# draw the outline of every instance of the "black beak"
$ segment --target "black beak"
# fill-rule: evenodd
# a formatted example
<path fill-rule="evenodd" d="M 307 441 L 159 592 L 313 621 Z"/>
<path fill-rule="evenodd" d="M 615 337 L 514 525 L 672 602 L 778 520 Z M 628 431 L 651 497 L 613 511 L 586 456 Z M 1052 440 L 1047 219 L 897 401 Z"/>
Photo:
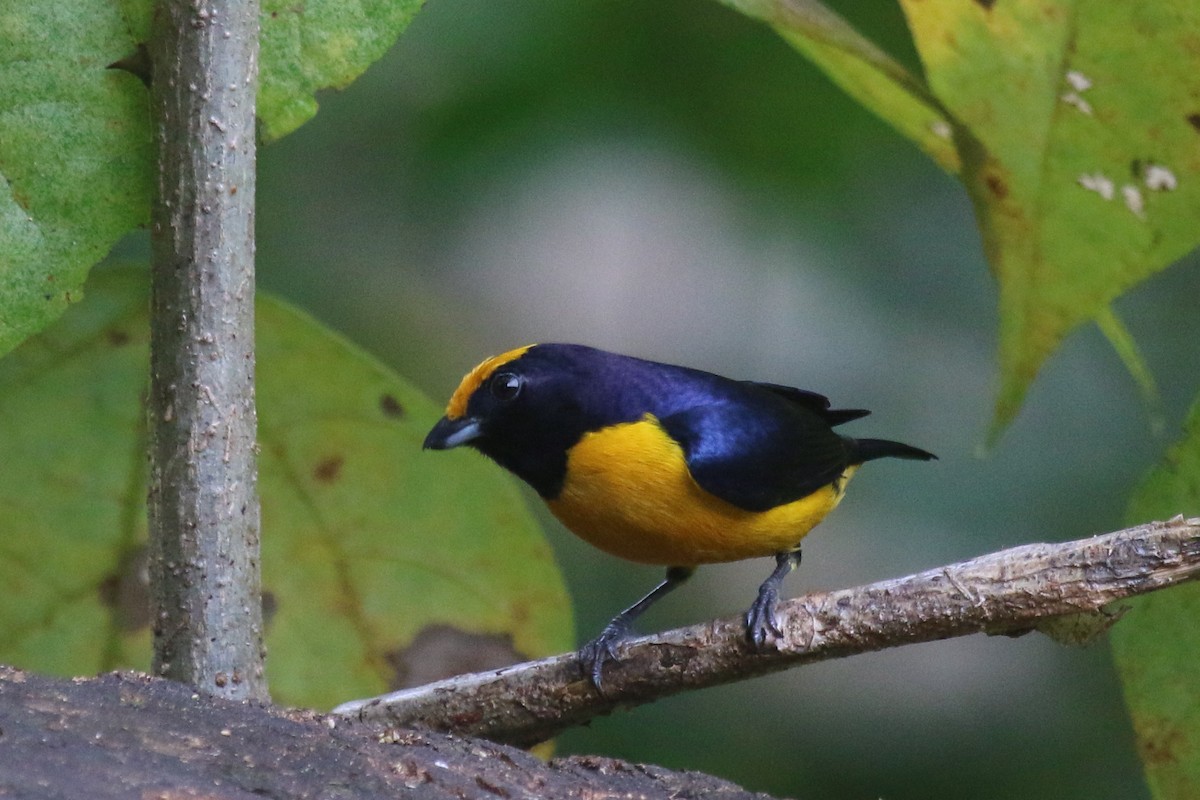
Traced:
<path fill-rule="evenodd" d="M 456 447 L 471 442 L 482 435 L 480 420 L 470 417 L 463 417 L 455 419 L 443 417 L 428 434 L 423 445 L 424 449 L 442 450 Z"/>

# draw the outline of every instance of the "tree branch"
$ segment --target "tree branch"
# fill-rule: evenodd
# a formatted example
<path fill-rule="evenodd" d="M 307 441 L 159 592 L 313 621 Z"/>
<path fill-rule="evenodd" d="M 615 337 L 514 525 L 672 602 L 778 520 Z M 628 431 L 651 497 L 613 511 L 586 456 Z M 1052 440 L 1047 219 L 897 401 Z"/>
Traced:
<path fill-rule="evenodd" d="M 594 757 L 570 757 L 547 764 L 525 752 L 479 740 L 410 731 L 383 736 L 365 726 L 294 711 L 197 695 L 189 686 L 134 674 L 111 674 L 92 679 L 65 680 L 0 667 L 0 793 L 3 797 L 108 800 L 143 798 L 250 800 L 257 798 L 337 798 L 341 800 L 495 800 L 499 798 L 669 800 L 689 797 L 716 800 L 772 800 L 714 777 Z"/>
<path fill-rule="evenodd" d="M 978 633 L 1018 635 L 1053 622 L 1089 614 L 1107 626 L 1120 616 L 1105 609 L 1115 601 L 1185 582 L 1200 575 L 1200 519 L 1153 523 L 1079 541 L 1026 545 L 913 575 L 840 591 L 812 593 L 781 604 L 780 617 L 784 634 L 771 651 L 755 652 L 747 645 L 742 619 L 730 618 L 637 639 L 621 648 L 621 663 L 606 667 L 604 696 L 598 693 L 584 677 L 575 655 L 569 654 L 488 672 L 458 677 L 372 699 L 343 704 L 333 713 L 383 725 L 426 728 L 480 736 L 504 743 L 530 745 L 617 708 L 642 704 L 682 691 L 727 683 L 804 664 L 902 645 Z"/>
<path fill-rule="evenodd" d="M 151 453 L 149 517 L 156 673 L 224 697 L 265 699 L 259 566 L 259 507 L 256 487 L 253 318 L 254 276 L 255 120 L 259 13 L 258 0 L 162 0 L 156 4 L 151 50 L 151 91 L 158 146 L 158 189 L 152 216 L 151 388 L 149 398 Z"/>

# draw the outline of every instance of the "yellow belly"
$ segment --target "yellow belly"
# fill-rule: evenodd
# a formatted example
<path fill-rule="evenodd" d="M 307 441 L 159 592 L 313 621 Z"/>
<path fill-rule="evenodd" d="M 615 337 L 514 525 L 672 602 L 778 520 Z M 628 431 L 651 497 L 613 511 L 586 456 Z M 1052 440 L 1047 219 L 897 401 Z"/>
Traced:
<path fill-rule="evenodd" d="M 690 566 L 764 556 L 794 549 L 803 537 L 837 505 L 854 467 L 847 468 L 840 480 L 796 501 L 761 512 L 745 511 L 702 490 L 689 473 L 682 449 L 663 429 L 653 416 L 588 434 L 568 453 L 567 479 L 559 496 L 547 503 L 551 511 L 573 533 L 608 553 L 636 562 L 680 566 Z"/>

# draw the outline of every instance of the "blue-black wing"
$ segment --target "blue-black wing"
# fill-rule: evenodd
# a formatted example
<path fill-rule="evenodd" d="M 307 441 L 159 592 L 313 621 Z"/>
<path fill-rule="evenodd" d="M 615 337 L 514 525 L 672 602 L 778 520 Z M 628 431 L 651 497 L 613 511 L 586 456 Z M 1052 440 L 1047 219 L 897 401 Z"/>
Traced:
<path fill-rule="evenodd" d="M 773 393 L 787 400 L 792 403 L 812 411 L 824 419 L 832 426 L 838 425 L 867 416 L 871 412 L 863 409 L 830 409 L 831 404 L 828 398 L 818 393 L 779 384 L 745 381 L 747 385 L 755 386 Z"/>
<path fill-rule="evenodd" d="M 802 403 L 769 387 L 746 388 L 734 397 L 714 397 L 711 402 L 680 410 L 659 420 L 665 429 L 683 448 L 691 475 L 704 490 L 744 510 L 762 511 L 797 500 L 834 481 L 851 462 L 851 443 L 831 430 L 833 423 L 807 397 L 824 398 L 806 392 Z"/>

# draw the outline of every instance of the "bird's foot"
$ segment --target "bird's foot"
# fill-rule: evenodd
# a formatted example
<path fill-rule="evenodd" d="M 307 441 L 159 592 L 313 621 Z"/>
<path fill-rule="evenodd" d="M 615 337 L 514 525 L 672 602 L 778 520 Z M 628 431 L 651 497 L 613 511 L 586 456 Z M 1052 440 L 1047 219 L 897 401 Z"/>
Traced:
<path fill-rule="evenodd" d="M 769 637 L 781 638 L 783 634 L 776 614 L 783 579 L 801 562 L 801 550 L 795 550 L 776 553 L 776 568 L 760 587 L 758 595 L 746 614 L 747 637 L 755 650 L 763 651 Z"/>
<path fill-rule="evenodd" d="M 597 690 L 603 695 L 602 674 L 604 665 L 608 662 L 620 662 L 616 649 L 623 641 L 632 638 L 633 634 L 630 620 L 623 615 L 619 615 L 608 623 L 598 636 L 582 646 L 578 652 L 578 658 L 585 675 L 589 677 Z"/>
<path fill-rule="evenodd" d="M 769 636 L 782 637 L 783 633 L 779 625 L 776 613 L 779 600 L 778 591 L 765 584 L 761 589 L 757 597 L 745 615 L 747 637 L 755 650 L 764 650 Z"/>

